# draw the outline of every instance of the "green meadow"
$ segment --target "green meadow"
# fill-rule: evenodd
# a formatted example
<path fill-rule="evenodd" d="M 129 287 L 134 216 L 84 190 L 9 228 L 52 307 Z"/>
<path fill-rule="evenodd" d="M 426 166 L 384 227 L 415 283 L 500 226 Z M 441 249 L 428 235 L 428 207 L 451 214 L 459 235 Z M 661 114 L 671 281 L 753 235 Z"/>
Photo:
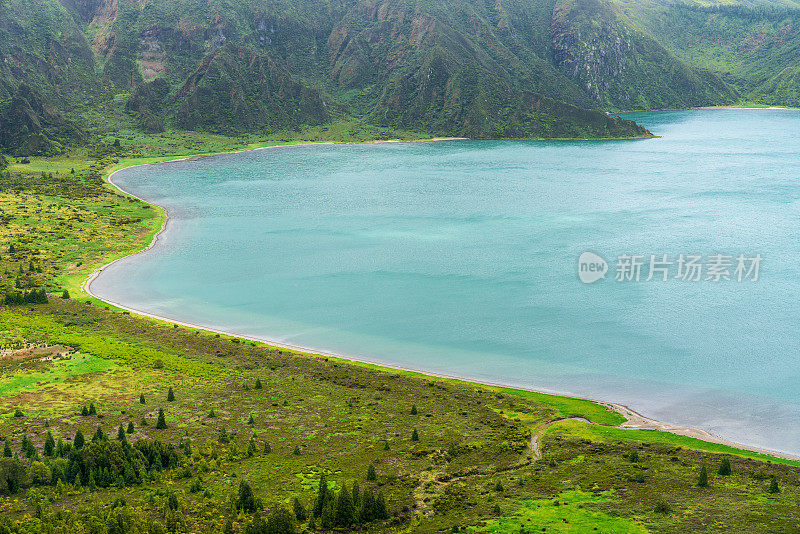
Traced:
<path fill-rule="evenodd" d="M 244 149 L 271 143 L 389 137 L 392 132 L 353 130 L 358 125 L 344 123 L 308 131 L 304 138 L 255 140 L 178 133 L 121 136 L 120 148 L 107 153 L 11 163 L 0 190 L 0 265 L 2 294 L 46 288 L 49 302 L 0 306 L 0 505 L 0 532 L 348 532 L 787 532 L 800 521 L 800 467 L 794 462 L 663 432 L 622 430 L 622 416 L 603 405 L 586 400 L 454 380 L 299 352 L 137 316 L 86 296 L 80 284 L 102 264 L 145 247 L 164 222 L 163 210 L 117 192 L 103 177 L 124 166 L 212 152 Z"/>

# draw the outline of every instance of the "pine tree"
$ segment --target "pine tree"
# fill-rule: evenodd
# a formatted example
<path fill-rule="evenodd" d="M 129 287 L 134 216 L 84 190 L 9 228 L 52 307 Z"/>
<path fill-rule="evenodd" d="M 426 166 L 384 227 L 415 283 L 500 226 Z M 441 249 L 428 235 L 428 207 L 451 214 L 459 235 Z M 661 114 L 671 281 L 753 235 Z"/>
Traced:
<path fill-rule="evenodd" d="M 412 414 L 410 415 L 417 415 L 418 413 L 417 407 L 416 405 L 412 405 L 410 413 Z"/>
<path fill-rule="evenodd" d="M 254 389 L 262 389 L 262 384 L 260 380 L 261 379 L 256 379 L 256 380 L 255 384 Z"/>
<path fill-rule="evenodd" d="M 325 507 L 331 499 L 331 495 L 329 490 L 325 473 L 321 473 L 318 489 L 317 496 L 315 500 L 313 510 L 314 516 L 321 518 L 323 511 Z"/>
<path fill-rule="evenodd" d="M 89 407 L 88 414 L 89 415 L 96 415 L 97 413 L 95 405 L 92 403 L 91 402 Z"/>
<path fill-rule="evenodd" d="M 92 438 L 92 442 L 98 442 L 103 441 L 107 438 L 106 437 L 103 432 L 102 427 L 98 427 L 95 433 Z"/>
<path fill-rule="evenodd" d="M 78 430 L 75 435 L 74 441 L 73 444 L 75 449 L 81 449 L 85 443 L 85 439 L 83 433 L 79 430 Z"/>
<path fill-rule="evenodd" d="M 63 300 L 67 300 L 70 299 L 70 295 L 68 291 L 69 290 L 64 289 L 61 297 Z"/>
<path fill-rule="evenodd" d="M 779 493 L 780 491 L 777 480 L 775 476 L 776 475 L 772 475 L 769 488 L 768 489 L 769 493 L 774 494 Z"/>
<path fill-rule="evenodd" d="M 139 403 L 143 405 L 145 404 L 145 397 L 143 393 L 140 394 Z"/>
<path fill-rule="evenodd" d="M 377 479 L 376 472 L 375 468 L 373 464 L 371 464 L 368 466 L 366 478 L 369 481 L 374 481 Z"/>
<path fill-rule="evenodd" d="M 375 520 L 385 520 L 389 518 L 389 516 L 386 504 L 385 499 L 382 492 L 379 492 L 376 499 L 375 512 Z"/>
<path fill-rule="evenodd" d="M 697 485 L 700 487 L 707 487 L 708 485 L 708 478 L 707 471 L 705 466 L 702 466 L 698 480 Z"/>
<path fill-rule="evenodd" d="M 721 462 L 718 470 L 718 474 L 722 476 L 728 476 L 732 474 L 731 466 L 730 462 L 728 458 L 724 458 Z"/>
<path fill-rule="evenodd" d="M 5 442 L 3 454 L 4 457 L 11 458 L 13 455 L 12 451 L 10 447 L 9 440 L 7 439 L 6 438 Z"/>
<path fill-rule="evenodd" d="M 294 496 L 293 503 L 293 509 L 296 519 L 300 522 L 304 522 L 307 518 L 307 512 L 306 510 L 298 498 Z"/>
<path fill-rule="evenodd" d="M 411 441 L 417 442 L 418 440 L 419 442 L 419 437 L 417 429 L 416 428 L 412 430 Z"/>
<path fill-rule="evenodd" d="M 81 412 L 81 416 L 83 416 L 85 417 L 89 415 L 89 412 L 86 406 L 84 405 L 82 408 Z"/>
<path fill-rule="evenodd" d="M 120 425 L 118 430 L 118 434 L 117 439 L 120 441 L 125 441 L 126 439 L 125 431 L 124 430 L 122 425 Z"/>
<path fill-rule="evenodd" d="M 55 454 L 57 457 L 62 458 L 65 456 L 65 446 L 63 441 L 61 437 L 60 437 L 56 445 Z"/>
<path fill-rule="evenodd" d="M 301 451 L 298 445 L 295 445 L 295 447 L 293 451 L 293 454 L 298 456 L 301 455 Z"/>
<path fill-rule="evenodd" d="M 388 440 L 384 442 L 384 446 L 383 450 L 385 451 L 389 451 L 390 449 L 389 443 Z"/>
<path fill-rule="evenodd" d="M 271 453 L 272 451 L 270 444 L 267 442 L 265 442 L 264 447 L 264 453 L 267 454 Z"/>
<path fill-rule="evenodd" d="M 128 424 L 127 429 L 127 434 L 133 434 L 135 430 L 134 427 L 134 425 L 132 421 L 131 420 Z"/>
<path fill-rule="evenodd" d="M 212 408 L 209 413 L 208 416 L 210 418 L 214 418 L 215 416 L 215 412 L 213 408 Z"/>
<path fill-rule="evenodd" d="M 347 490 L 347 486 L 343 486 L 341 490 L 336 495 L 334 522 L 334 526 L 344 528 L 349 528 L 355 523 L 355 511 L 352 500 L 351 492 Z"/>
<path fill-rule="evenodd" d="M 254 419 L 252 414 L 250 414 L 248 422 L 248 425 L 253 426 L 255 423 Z"/>
<path fill-rule="evenodd" d="M 238 488 L 236 503 L 236 509 L 249 513 L 255 512 L 257 507 L 255 498 L 251 486 L 245 481 L 241 481 Z"/>
<path fill-rule="evenodd" d="M 55 442 L 51 432 L 48 430 L 44 446 L 44 456 L 52 457 L 54 452 L 55 446 Z"/>
<path fill-rule="evenodd" d="M 251 439 L 248 446 L 247 455 L 249 457 L 253 457 L 256 451 L 256 449 L 255 440 L 251 438 Z"/>
<path fill-rule="evenodd" d="M 362 502 L 361 493 L 360 487 L 357 481 L 354 481 L 351 494 L 352 493 L 351 497 L 353 505 L 354 511 L 354 521 L 358 523 L 358 511 L 361 506 Z"/>
<path fill-rule="evenodd" d="M 167 401 L 170 402 L 171 402 L 175 401 L 175 397 L 174 392 L 172 387 L 170 387 L 168 391 L 167 397 Z"/>
<path fill-rule="evenodd" d="M 167 424 L 165 420 L 165 416 L 163 408 L 160 408 L 156 426 L 156 429 L 166 429 L 168 428 Z"/>

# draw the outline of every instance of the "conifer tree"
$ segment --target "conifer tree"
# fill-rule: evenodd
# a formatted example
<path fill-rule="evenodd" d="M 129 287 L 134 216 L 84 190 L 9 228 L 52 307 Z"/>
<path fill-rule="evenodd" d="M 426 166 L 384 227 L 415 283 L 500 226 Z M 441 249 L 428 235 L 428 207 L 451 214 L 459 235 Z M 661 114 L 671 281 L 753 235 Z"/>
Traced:
<path fill-rule="evenodd" d="M 366 478 L 369 481 L 374 481 L 377 479 L 376 472 L 375 468 L 373 464 L 371 464 L 368 466 Z"/>
<path fill-rule="evenodd" d="M 390 449 L 389 443 L 388 440 L 384 442 L 384 451 L 389 451 Z"/>
<path fill-rule="evenodd" d="M 779 493 L 780 491 L 777 480 L 775 476 L 776 475 L 772 475 L 769 488 L 768 491 L 772 494 Z"/>
<path fill-rule="evenodd" d="M 416 428 L 412 430 L 411 441 L 417 442 L 418 440 L 419 442 L 419 437 L 417 429 Z"/>
<path fill-rule="evenodd" d="M 81 414 L 81 415 L 85 417 L 89 415 L 89 412 L 86 406 L 85 405 L 82 407 Z"/>
<path fill-rule="evenodd" d="M 700 487 L 707 487 L 708 485 L 708 478 L 707 471 L 705 466 L 702 466 L 698 480 L 697 485 Z"/>
<path fill-rule="evenodd" d="M 143 393 L 140 394 L 139 403 L 143 405 L 145 404 L 145 397 Z"/>
<path fill-rule="evenodd" d="M 163 408 L 160 408 L 156 426 L 156 429 L 166 429 L 168 428 L 167 424 L 165 420 L 165 416 Z"/>
<path fill-rule="evenodd" d="M 135 430 L 134 427 L 134 425 L 132 421 L 131 420 L 128 424 L 127 429 L 127 434 L 133 434 Z"/>
<path fill-rule="evenodd" d="M 260 379 L 257 378 L 255 384 L 254 388 L 257 389 L 262 389 L 262 384 L 260 380 Z"/>
<path fill-rule="evenodd" d="M 71 298 L 70 297 L 68 290 L 64 289 L 61 297 L 63 300 L 67 300 Z"/>
<path fill-rule="evenodd" d="M 237 509 L 247 513 L 252 513 L 256 511 L 256 501 L 251 487 L 247 481 L 240 481 L 235 504 Z"/>
<path fill-rule="evenodd" d="M 417 407 L 416 405 L 412 405 L 410 413 L 412 414 L 410 415 L 417 415 L 418 413 Z"/>
<path fill-rule="evenodd" d="M 293 509 L 296 519 L 300 522 L 304 522 L 307 518 L 307 514 L 306 510 L 296 495 L 293 500 Z"/>
<path fill-rule="evenodd" d="M 264 447 L 264 453 L 267 454 L 271 453 L 272 451 L 270 444 L 267 442 L 265 442 Z"/>
<path fill-rule="evenodd" d="M 253 457 L 256 451 L 255 440 L 251 438 L 251 439 L 248 446 L 247 455 L 249 457 Z"/>
<path fill-rule="evenodd" d="M 248 422 L 248 425 L 253 426 L 255 423 L 254 419 L 252 414 L 250 414 Z"/>
<path fill-rule="evenodd" d="M 301 455 L 301 451 L 298 445 L 295 445 L 295 447 L 293 451 L 293 454 L 298 456 Z"/>
<path fill-rule="evenodd" d="M 321 474 L 318 489 L 317 496 L 315 500 L 313 510 L 314 516 L 321 517 L 324 509 L 332 497 L 329 490 L 326 476 L 324 472 Z"/>
<path fill-rule="evenodd" d="M 334 527 L 349 528 L 355 523 L 355 513 L 351 493 L 344 485 L 341 490 L 336 495 L 336 499 L 334 521 Z"/>
<path fill-rule="evenodd" d="M 105 440 L 106 438 L 103 432 L 102 427 L 98 427 L 95 433 L 92 438 L 92 442 L 99 442 Z"/>
<path fill-rule="evenodd" d="M 175 397 L 174 392 L 172 387 L 170 387 L 168 391 L 167 397 L 167 401 L 169 402 L 173 402 L 175 399 Z"/>
<path fill-rule="evenodd" d="M 51 432 L 48 430 L 44 445 L 44 452 L 45 456 L 52 457 L 54 453 L 55 447 L 55 442 Z"/>
<path fill-rule="evenodd" d="M 80 429 L 75 433 L 75 437 L 73 443 L 75 449 L 81 449 L 85 443 L 85 439 L 83 434 Z"/>
<path fill-rule="evenodd" d="M 13 455 L 12 451 L 10 447 L 9 441 L 7 438 L 5 441 L 3 455 L 4 457 L 11 458 Z"/>
<path fill-rule="evenodd" d="M 89 407 L 88 414 L 89 415 L 96 415 L 97 413 L 95 405 L 92 403 L 91 402 Z"/>
<path fill-rule="evenodd" d="M 125 441 L 126 437 L 125 432 L 122 425 L 120 423 L 118 430 L 118 434 L 117 439 L 120 441 Z"/>
<path fill-rule="evenodd" d="M 215 413 L 214 409 L 212 408 L 209 413 L 208 416 L 210 418 L 214 418 L 216 416 Z"/>

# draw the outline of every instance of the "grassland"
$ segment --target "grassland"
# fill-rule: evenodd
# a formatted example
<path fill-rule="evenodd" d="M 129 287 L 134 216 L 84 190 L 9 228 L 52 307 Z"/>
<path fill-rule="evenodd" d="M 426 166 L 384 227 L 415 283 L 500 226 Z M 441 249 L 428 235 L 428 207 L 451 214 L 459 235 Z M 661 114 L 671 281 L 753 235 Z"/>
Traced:
<path fill-rule="evenodd" d="M 0 436 L 13 455 L 0 460 L 0 532 L 278 532 L 253 526 L 254 514 L 235 505 L 240 481 L 247 481 L 263 505 L 263 516 L 276 504 L 291 510 L 295 499 L 310 510 L 324 473 L 332 492 L 357 484 L 384 495 L 390 519 L 339 529 L 375 532 L 791 532 L 800 521 L 800 469 L 793 463 L 670 434 L 618 429 L 621 415 L 591 401 L 483 385 L 306 354 L 131 315 L 80 293 L 80 282 L 99 265 L 145 246 L 163 222 L 162 211 L 116 192 L 100 178 L 119 166 L 207 152 L 222 152 L 290 140 L 225 138 L 170 135 L 121 137 L 119 150 L 12 164 L 0 187 L 0 268 L 4 292 L 44 287 L 50 291 L 49 304 L 0 307 Z M 170 445 L 170 461 L 132 476 L 119 463 L 78 477 L 60 476 L 79 463 L 112 454 L 121 428 L 127 443 Z M 47 454 L 48 435 L 69 444 L 79 431 L 94 442 L 62 457 Z M 309 130 L 301 140 L 354 140 L 350 124 L 333 131 Z M 302 530 L 324 531 L 322 517 L 297 522 Z M 731 475 L 716 475 L 724 457 L 731 463 Z M 697 486 L 704 465 L 710 478 L 707 487 Z M 530 447 L 533 434 L 540 436 L 540 455 Z M 157 428 L 161 409 L 167 428 Z M 93 404 L 96 413 L 82 411 Z"/>

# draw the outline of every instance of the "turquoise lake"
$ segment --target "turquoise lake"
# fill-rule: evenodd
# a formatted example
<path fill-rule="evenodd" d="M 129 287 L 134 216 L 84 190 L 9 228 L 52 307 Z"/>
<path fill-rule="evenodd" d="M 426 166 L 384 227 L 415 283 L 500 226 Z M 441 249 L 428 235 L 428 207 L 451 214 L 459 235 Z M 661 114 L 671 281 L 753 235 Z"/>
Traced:
<path fill-rule="evenodd" d="M 108 266 L 90 286 L 95 295 L 138 310 L 239 334 L 415 369 L 618 402 L 656 419 L 699 427 L 739 442 L 800 454 L 800 112 L 779 110 L 697 110 L 630 115 L 661 137 L 651 140 L 574 142 L 467 141 L 285 147 L 128 169 L 116 173 L 112 180 L 123 189 L 168 209 L 171 220 L 154 248 Z M 713 254 L 731 255 L 730 280 L 680 281 L 674 263 L 665 282 L 659 275 L 646 282 L 651 254 L 675 262 L 680 255 L 700 255 L 705 268 Z M 588 250 L 608 261 L 607 278 L 585 285 L 578 277 L 578 256 Z M 614 280 L 619 255 L 644 256 L 640 282 Z M 737 280 L 734 272 L 738 255 L 761 258 L 758 280 Z"/>

